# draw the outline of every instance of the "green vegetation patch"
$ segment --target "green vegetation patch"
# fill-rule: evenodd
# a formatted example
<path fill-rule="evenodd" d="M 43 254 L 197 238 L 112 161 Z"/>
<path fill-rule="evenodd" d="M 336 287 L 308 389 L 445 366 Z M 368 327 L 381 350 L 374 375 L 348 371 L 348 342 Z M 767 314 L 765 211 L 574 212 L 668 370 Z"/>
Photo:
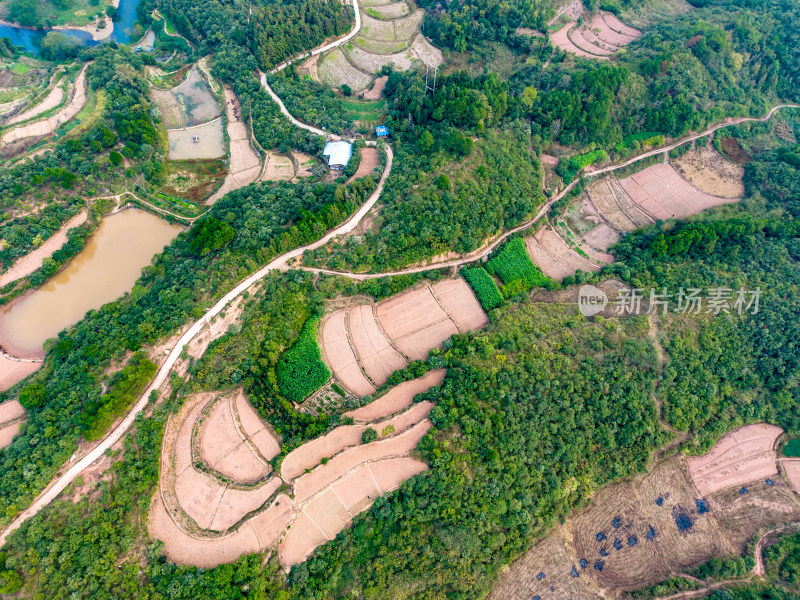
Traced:
<path fill-rule="evenodd" d="M 102 437 L 117 417 L 122 416 L 125 412 L 138 398 L 143 392 L 157 371 L 157 365 L 151 361 L 142 353 L 138 353 L 133 356 L 128 364 L 114 376 L 110 387 L 110 391 L 103 395 L 98 405 L 90 402 L 84 413 L 83 420 L 87 427 L 84 436 L 89 441 L 96 440 Z"/>
<path fill-rule="evenodd" d="M 283 355 L 278 365 L 277 371 L 278 385 L 280 389 L 288 399 L 294 402 L 300 402 L 327 382 L 331 378 L 331 373 L 327 366 L 322 360 L 320 349 L 317 342 L 317 334 L 319 322 L 319 318 L 315 317 L 307 321 L 295 345 Z"/>
<path fill-rule="evenodd" d="M 641 132 L 627 136 L 620 142 L 614 148 L 616 152 L 620 153 L 626 150 L 635 149 L 639 147 L 650 146 L 659 146 L 665 143 L 666 139 L 663 133 L 657 132 Z"/>
<path fill-rule="evenodd" d="M 561 160 L 556 168 L 556 173 L 563 178 L 565 182 L 570 182 L 583 168 L 596 163 L 609 160 L 608 155 L 605 150 L 599 149 L 587 153 L 566 158 Z"/>
<path fill-rule="evenodd" d="M 494 280 L 485 269 L 479 267 L 477 268 L 466 268 L 462 270 L 462 274 L 465 279 L 472 288 L 483 309 L 487 311 L 497 307 L 503 302 L 503 296 L 500 291 Z"/>
<path fill-rule="evenodd" d="M 551 287 L 554 282 L 549 278 L 533 263 L 528 255 L 523 238 L 515 238 L 505 245 L 500 254 L 488 262 L 486 266 L 488 273 L 498 275 L 505 285 L 503 287 L 503 296 L 508 297 L 533 287 Z"/>
<path fill-rule="evenodd" d="M 784 456 L 789 457 L 800 457 L 800 438 L 796 438 L 788 441 L 784 447 L 783 452 Z"/>

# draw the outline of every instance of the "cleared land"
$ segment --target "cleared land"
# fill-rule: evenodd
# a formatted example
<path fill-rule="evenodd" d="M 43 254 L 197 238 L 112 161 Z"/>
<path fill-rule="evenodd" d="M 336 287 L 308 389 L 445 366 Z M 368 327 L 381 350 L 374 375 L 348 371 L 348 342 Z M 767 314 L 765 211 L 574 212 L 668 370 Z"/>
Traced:
<path fill-rule="evenodd" d="M 173 561 L 205 568 L 234 560 L 240 555 L 265 549 L 286 536 L 279 546 L 280 558 L 286 566 L 302 561 L 320 544 L 334 537 L 358 513 L 368 508 L 378 496 L 394 489 L 410 477 L 426 469 L 426 465 L 408 456 L 432 425 L 426 418 L 433 405 L 427 401 L 408 406 L 417 391 L 423 391 L 440 382 L 445 373 L 438 371 L 404 384 L 382 401 L 382 413 L 402 402 L 407 408 L 373 425 L 380 438 L 366 445 L 360 438 L 369 425 L 343 426 L 294 450 L 282 461 L 282 475 L 256 485 L 234 485 L 267 477 L 269 467 L 265 461 L 280 452 L 276 438 L 258 441 L 260 434 L 269 433 L 241 392 L 231 397 L 200 394 L 186 399 L 183 408 L 169 420 L 164 438 L 159 492 L 152 503 L 148 525 L 151 536 L 164 542 L 167 556 Z M 289 486 L 292 497 L 279 493 L 280 486 Z"/>
<path fill-rule="evenodd" d="M 238 99 L 232 89 L 226 86 L 224 90 L 226 115 L 228 120 L 227 130 L 230 141 L 230 162 L 228 172 L 222 186 L 208 200 L 208 204 L 211 205 L 226 194 L 232 191 L 256 181 L 260 174 L 261 168 L 260 158 L 251 147 L 245 123 L 241 119 L 241 109 Z"/>
<path fill-rule="evenodd" d="M 293 162 L 295 162 L 297 166 L 297 172 L 295 177 L 300 178 L 306 178 L 313 175 L 313 168 L 318 164 L 315 158 L 305 153 L 294 151 L 291 153 Z"/>
<path fill-rule="evenodd" d="M 787 478 L 796 492 L 800 495 L 800 459 L 783 459 L 781 463 L 784 469 Z"/>
<path fill-rule="evenodd" d="M 548 225 L 539 229 L 534 236 L 525 237 L 526 246 L 533 261 L 546 275 L 561 282 L 567 275 L 574 275 L 577 270 L 588 271 L 599 271 L 600 267 L 596 264 L 588 261 L 582 257 L 567 244 L 556 231 Z"/>
<path fill-rule="evenodd" d="M 60 81 L 55 87 L 53 87 L 43 101 L 20 114 L 13 117 L 8 121 L 6 125 L 12 125 L 32 119 L 60 105 L 64 99 L 65 93 Z"/>
<path fill-rule="evenodd" d="M 757 475 L 758 480 L 744 488 L 736 487 L 698 498 L 687 469 L 679 455 L 658 463 L 644 478 L 607 485 L 594 495 L 590 505 L 538 543 L 524 556 L 506 570 L 488 597 L 492 600 L 529 600 L 534 597 L 561 599 L 615 597 L 614 591 L 635 589 L 664 580 L 673 574 L 683 572 L 716 556 L 741 553 L 747 543 L 759 531 L 796 518 L 800 513 L 800 503 L 797 495 L 780 479 L 763 478 L 763 473 Z M 753 438 L 753 426 L 747 426 L 732 433 L 747 439 Z"/>
<path fill-rule="evenodd" d="M 42 363 L 26 361 L 14 360 L 0 353 L 0 391 L 6 390 L 36 371 L 42 367 Z"/>
<path fill-rule="evenodd" d="M 69 121 L 77 115 L 87 102 L 86 80 L 85 76 L 88 65 L 82 68 L 76 79 L 69 102 L 55 114 L 46 119 L 18 127 L 5 133 L 0 141 L 5 145 L 21 139 L 32 137 L 41 137 L 51 134 L 61 125 Z"/>
<path fill-rule="evenodd" d="M 709 145 L 696 151 L 691 151 L 672 161 L 676 171 L 691 184 L 703 192 L 716 196 L 728 198 L 741 198 L 744 194 L 743 178 L 744 174 L 744 168 L 727 160 L 718 153 L 713 147 Z"/>
<path fill-rule="evenodd" d="M 321 81 L 332 87 L 339 88 L 343 85 L 348 85 L 352 90 L 357 91 L 363 90 L 369 87 L 372 77 L 356 68 L 348 61 L 341 49 L 337 48 L 328 53 L 319 61 L 318 72 Z"/>
<path fill-rule="evenodd" d="M 370 13 L 374 12 L 379 18 L 389 20 L 403 17 L 409 14 L 410 10 L 406 2 L 393 2 L 385 4 L 376 5 L 369 7 Z"/>
<path fill-rule="evenodd" d="M 16 399 L 0 403 L 0 449 L 7 447 L 11 442 L 24 422 L 26 417 L 26 411 Z"/>
<path fill-rule="evenodd" d="M 488 321 L 469 287 L 461 278 L 420 287 L 388 299 L 376 305 L 373 312 L 372 305 L 358 305 L 336 311 L 326 317 L 320 328 L 320 343 L 324 357 L 337 379 L 354 394 L 363 395 L 374 393 L 375 389 L 385 383 L 392 371 L 404 367 L 408 360 L 425 360 L 429 351 L 454 334 L 483 327 Z"/>
<path fill-rule="evenodd" d="M 373 147 L 364 147 L 360 149 L 361 160 L 358 168 L 354 175 L 350 179 L 348 183 L 354 180 L 371 174 L 375 168 L 380 164 L 380 155 L 378 149 Z"/>
<path fill-rule="evenodd" d="M 586 58 L 598 60 L 608 60 L 610 56 L 616 53 L 622 48 L 641 36 L 641 32 L 624 24 L 611 13 L 600 11 L 594 17 L 589 25 L 576 25 L 577 17 L 572 14 L 569 22 L 563 27 L 549 36 L 553 45 L 567 52 Z M 579 9 L 582 13 L 582 4 Z"/>
<path fill-rule="evenodd" d="M 672 218 L 680 219 L 700 212 L 708 208 L 737 201 L 736 199 L 713 196 L 698 190 L 685 180 L 668 164 L 658 163 L 619 181 L 620 185 L 633 201 L 637 205 L 656 219 L 664 220 Z"/>
<path fill-rule="evenodd" d="M 180 105 L 170 90 L 161 90 L 151 86 L 149 94 L 150 98 L 156 103 L 161 113 L 162 123 L 167 130 L 172 129 L 179 128 L 185 125 Z"/>
<path fill-rule="evenodd" d="M 382 97 L 382 93 L 389 76 L 382 76 L 377 78 L 376 78 L 371 89 L 362 93 L 362 98 L 365 100 L 380 100 Z M 362 153 L 362 161 L 363 159 L 363 151 Z"/>
<path fill-rule="evenodd" d="M 345 413 L 345 415 L 351 418 L 356 422 L 368 423 L 388 417 L 410 406 L 417 394 L 422 393 L 440 384 L 446 375 L 446 369 L 439 369 L 428 372 L 424 377 L 402 383 L 394 387 L 387 393 L 361 408 Z"/>
<path fill-rule="evenodd" d="M 317 546 L 330 540 L 350 522 L 355 515 L 367 509 L 377 497 L 395 489 L 404 481 L 426 469 L 426 464 L 408 457 L 383 460 L 362 466 L 336 484 L 328 491 L 317 497 L 303 509 L 287 534 L 280 548 L 280 558 L 282 563 L 287 566 L 298 564 L 307 558 Z"/>
<path fill-rule="evenodd" d="M 266 167 L 264 171 L 262 179 L 273 181 L 287 181 L 293 178 L 295 174 L 294 164 L 291 159 L 282 155 L 271 153 L 267 158 Z"/>
<path fill-rule="evenodd" d="M 687 458 L 687 463 L 692 480 L 698 491 L 703 496 L 732 487 L 739 487 L 756 480 L 777 476 L 776 457 L 774 448 L 775 442 L 782 432 L 781 428 L 765 424 L 755 424 L 740 428 L 724 436 L 703 456 Z"/>
<path fill-rule="evenodd" d="M 224 138 L 221 118 L 199 126 L 183 129 L 167 130 L 169 148 L 168 157 L 173 160 L 209 159 L 224 156 L 225 152 Z"/>

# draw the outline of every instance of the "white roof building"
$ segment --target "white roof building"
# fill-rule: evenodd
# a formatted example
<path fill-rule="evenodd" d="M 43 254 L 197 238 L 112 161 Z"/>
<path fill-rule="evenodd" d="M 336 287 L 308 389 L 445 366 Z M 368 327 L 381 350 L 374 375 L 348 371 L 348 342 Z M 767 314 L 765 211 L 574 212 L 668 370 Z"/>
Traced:
<path fill-rule="evenodd" d="M 334 142 L 328 142 L 323 150 L 323 154 L 328 160 L 329 167 L 335 169 L 343 169 L 347 164 L 352 156 L 352 146 L 350 143 L 343 141 L 336 141 Z"/>

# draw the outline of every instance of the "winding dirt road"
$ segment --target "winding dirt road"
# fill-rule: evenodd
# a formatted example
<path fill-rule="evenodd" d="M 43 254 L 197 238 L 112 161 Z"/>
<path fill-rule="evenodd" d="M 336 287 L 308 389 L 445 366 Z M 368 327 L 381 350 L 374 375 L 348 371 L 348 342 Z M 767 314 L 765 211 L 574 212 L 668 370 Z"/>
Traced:
<path fill-rule="evenodd" d="M 232 301 L 274 270 L 280 269 L 291 259 L 301 255 L 307 250 L 313 250 L 325 244 L 336 236 L 348 233 L 357 227 L 362 218 L 369 212 L 380 197 L 386 180 L 391 171 L 393 159 L 391 147 L 386 146 L 387 158 L 386 166 L 377 186 L 373 193 L 357 212 L 344 223 L 315 242 L 292 250 L 279 256 L 244 280 L 224 296 L 183 334 L 160 367 L 154 379 L 135 405 L 118 425 L 93 449 L 47 487 L 28 508 L 21 512 L 0 536 L 0 548 L 4 545 L 7 537 L 29 518 L 35 515 L 45 506 L 54 500 L 81 472 L 99 458 L 125 434 L 133 423 L 138 413 L 146 408 L 151 393 L 159 388 L 164 383 L 184 348 L 201 330 L 205 324 L 218 315 Z"/>
<path fill-rule="evenodd" d="M 287 270 L 291 260 L 302 256 L 305 251 L 317 249 L 335 237 L 352 232 L 379 199 L 386 180 L 391 172 L 393 157 L 391 147 L 386 145 L 387 163 L 376 189 L 360 209 L 344 223 L 313 243 L 294 249 L 275 258 L 268 264 L 245 279 L 224 296 L 182 335 L 160 367 L 154 379 L 138 401 L 117 426 L 94 448 L 49 485 L 34 501 L 31 505 L 21 512 L 0 536 L 0 548 L 4 545 L 7 537 L 25 521 L 51 502 L 83 471 L 115 444 L 128 430 L 137 416 L 148 404 L 150 394 L 164 383 L 184 348 L 212 318 L 216 316 L 232 301 L 274 270 Z M 344 273 L 322 270 L 317 271 L 360 279 L 383 277 L 393 275 L 415 273 L 436 268 L 461 265 L 472 261 L 488 253 L 511 234 L 526 229 L 543 217 L 552 205 L 577 185 L 577 180 L 571 183 L 559 194 L 544 204 L 532 219 L 502 235 L 486 246 L 458 259 L 389 273 L 369 274 Z M 766 121 L 779 109 L 787 107 L 800 108 L 796 105 L 782 105 L 774 107 L 764 118 L 746 118 L 721 124 L 668 146 L 639 156 L 624 163 L 589 172 L 586 176 L 595 176 L 622 168 L 645 157 L 665 152 L 724 127 L 750 121 Z M 317 133 L 322 131 L 300 122 L 289 115 L 296 125 Z M 285 107 L 273 92 L 273 96 L 287 115 Z M 338 45 L 348 40 L 343 38 L 333 44 Z M 324 47 L 313 51 L 317 53 L 324 51 Z M 358 14 L 357 0 L 353 0 Z M 262 76 L 262 84 L 267 82 Z"/>

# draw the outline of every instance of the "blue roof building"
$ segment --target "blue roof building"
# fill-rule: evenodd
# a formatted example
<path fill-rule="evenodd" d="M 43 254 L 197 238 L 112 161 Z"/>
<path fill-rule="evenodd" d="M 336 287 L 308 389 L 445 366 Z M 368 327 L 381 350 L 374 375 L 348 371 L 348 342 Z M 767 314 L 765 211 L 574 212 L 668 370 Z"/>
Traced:
<path fill-rule="evenodd" d="M 343 141 L 337 141 L 333 142 L 329 142 L 324 146 L 323 155 L 327 158 L 329 167 L 333 169 L 341 170 L 346 166 L 352 156 L 352 146 L 350 143 Z"/>
<path fill-rule="evenodd" d="M 386 126 L 380 125 L 382 126 L 376 126 L 375 129 L 376 136 L 380 138 L 383 137 L 388 137 L 389 133 L 388 129 Z"/>

